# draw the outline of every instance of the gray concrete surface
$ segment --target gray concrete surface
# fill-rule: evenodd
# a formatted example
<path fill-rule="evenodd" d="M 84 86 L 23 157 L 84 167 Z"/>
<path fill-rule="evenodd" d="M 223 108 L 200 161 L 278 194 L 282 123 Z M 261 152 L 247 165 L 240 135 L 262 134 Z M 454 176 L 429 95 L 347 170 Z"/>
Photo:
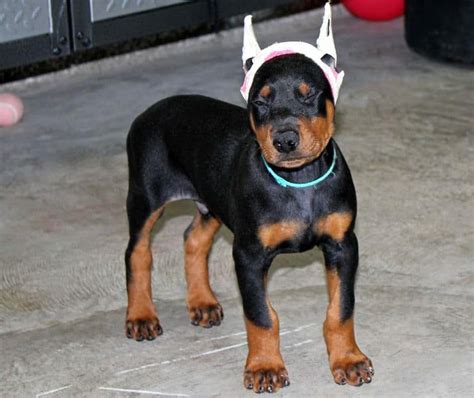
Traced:
<path fill-rule="evenodd" d="M 124 139 L 132 118 L 156 100 L 176 93 L 201 93 L 242 105 L 238 89 L 242 79 L 240 60 L 241 29 L 235 30 L 86 65 L 42 78 L 1 86 L 0 91 L 15 91 L 25 100 L 25 119 L 14 128 L 0 129 L 0 353 L 0 395 L 7 397 L 47 396 L 56 397 L 115 397 L 155 395 L 203 397 L 238 397 L 254 395 L 242 389 L 242 373 L 246 352 L 244 328 L 231 257 L 231 234 L 225 230 L 219 235 L 211 259 L 211 278 L 226 313 L 223 325 L 208 331 L 190 326 L 185 308 L 181 235 L 192 216 L 193 206 L 185 201 L 171 206 L 154 239 L 155 266 L 153 288 L 165 334 L 153 342 L 135 343 L 122 336 L 126 300 L 123 258 L 127 235 L 124 207 L 127 179 Z M 271 296 L 282 323 L 282 350 L 293 385 L 275 395 L 289 397 L 468 397 L 473 393 L 473 187 L 472 183 L 473 71 L 466 68 L 433 62 L 410 52 L 404 43 L 402 19 L 386 23 L 362 22 L 335 6 L 334 27 L 341 67 L 347 72 L 337 109 L 337 139 L 351 167 L 359 198 L 358 232 L 361 258 L 357 290 L 356 322 L 359 345 L 374 361 L 376 373 L 373 383 L 359 388 L 335 386 L 330 377 L 321 330 L 327 300 L 319 251 L 278 257 L 271 278 Z M 263 44 L 285 40 L 315 41 L 321 17 L 320 10 L 256 25 L 257 35 Z"/>

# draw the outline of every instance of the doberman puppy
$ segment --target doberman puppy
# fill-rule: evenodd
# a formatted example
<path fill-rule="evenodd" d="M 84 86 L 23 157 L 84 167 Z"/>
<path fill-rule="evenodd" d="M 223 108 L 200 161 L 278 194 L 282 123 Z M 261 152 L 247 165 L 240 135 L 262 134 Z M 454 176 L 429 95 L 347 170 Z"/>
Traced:
<path fill-rule="evenodd" d="M 147 110 L 134 121 L 127 139 L 129 166 L 129 191 L 127 201 L 130 236 L 125 258 L 128 296 L 126 335 L 138 341 L 152 340 L 163 332 L 152 300 L 150 235 L 152 228 L 170 202 L 183 199 L 195 200 L 198 211 L 184 235 L 185 265 L 188 311 L 192 324 L 204 327 L 218 326 L 223 319 L 223 310 L 209 284 L 207 260 L 214 237 L 223 222 L 234 234 L 233 257 L 244 310 L 249 350 L 244 373 L 244 386 L 257 392 L 273 392 L 290 384 L 280 350 L 278 317 L 266 293 L 267 274 L 274 257 L 281 253 L 306 251 L 318 245 L 324 253 L 329 299 L 324 331 L 331 371 L 337 384 L 358 385 L 371 382 L 373 372 L 371 361 L 361 352 L 355 341 L 353 317 L 355 276 L 358 264 L 358 244 L 354 229 L 356 214 L 356 195 L 350 172 L 339 147 L 333 138 L 335 107 L 330 85 L 320 68 L 311 60 L 300 54 L 280 55 L 267 62 L 258 70 L 250 90 L 247 109 L 202 96 L 175 96 L 160 101 Z"/>

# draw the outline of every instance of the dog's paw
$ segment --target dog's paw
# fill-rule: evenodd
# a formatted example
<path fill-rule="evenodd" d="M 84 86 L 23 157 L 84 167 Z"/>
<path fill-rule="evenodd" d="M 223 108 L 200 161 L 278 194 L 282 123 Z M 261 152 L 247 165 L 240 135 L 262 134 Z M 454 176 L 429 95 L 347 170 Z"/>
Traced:
<path fill-rule="evenodd" d="M 352 354 L 347 357 L 340 360 L 336 360 L 331 367 L 331 369 L 335 382 L 340 385 L 348 384 L 354 386 L 360 386 L 365 383 L 370 383 L 372 380 L 374 375 L 374 371 L 372 363 L 370 359 L 363 355 L 356 355 Z"/>
<path fill-rule="evenodd" d="M 214 304 L 208 305 L 193 306 L 189 307 L 189 316 L 192 325 L 196 326 L 200 326 L 205 328 L 209 328 L 213 326 L 219 326 L 224 317 L 222 306 L 218 303 Z"/>
<path fill-rule="evenodd" d="M 134 319 L 136 320 L 127 319 L 125 326 L 125 330 L 127 338 L 133 339 L 137 341 L 149 340 L 153 340 L 164 332 L 161 326 L 157 317 L 152 317 L 148 319 Z"/>
<path fill-rule="evenodd" d="M 264 367 L 253 370 L 246 369 L 244 373 L 244 387 L 257 393 L 267 392 L 272 393 L 277 391 L 281 388 L 289 386 L 290 383 L 287 370 L 283 367 L 277 367 L 273 368 L 269 367 Z"/>

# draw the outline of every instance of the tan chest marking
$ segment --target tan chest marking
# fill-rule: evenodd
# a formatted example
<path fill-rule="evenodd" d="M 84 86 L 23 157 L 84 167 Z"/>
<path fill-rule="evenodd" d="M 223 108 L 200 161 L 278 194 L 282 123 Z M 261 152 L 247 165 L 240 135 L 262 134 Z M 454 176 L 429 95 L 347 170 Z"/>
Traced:
<path fill-rule="evenodd" d="M 293 239 L 301 233 L 306 227 L 303 223 L 296 221 L 283 221 L 283 222 L 271 224 L 265 224 L 259 227 L 258 232 L 258 236 L 260 241 L 264 247 L 268 248 L 272 248 L 277 246 L 281 243 L 285 241 L 289 241 Z"/>
<path fill-rule="evenodd" d="M 315 229 L 315 233 L 319 236 L 325 235 L 330 237 L 335 240 L 339 241 L 343 239 L 352 222 L 353 218 L 352 213 L 348 212 L 341 212 L 337 213 L 332 213 L 320 219 L 316 222 Z"/>

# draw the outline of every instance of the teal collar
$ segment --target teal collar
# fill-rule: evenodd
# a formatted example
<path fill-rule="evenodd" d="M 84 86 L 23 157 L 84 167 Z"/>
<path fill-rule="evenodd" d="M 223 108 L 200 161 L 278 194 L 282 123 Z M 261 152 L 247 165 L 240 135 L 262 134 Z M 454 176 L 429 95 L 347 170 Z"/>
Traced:
<path fill-rule="evenodd" d="M 333 142 L 333 160 L 328 170 L 321 176 L 311 181 L 303 183 L 295 183 L 288 181 L 275 173 L 275 172 L 268 164 L 262 154 L 262 158 L 263 162 L 270 175 L 274 178 L 277 183 L 283 187 L 301 188 L 305 188 L 315 186 L 327 179 L 333 172 L 336 162 L 337 158 L 336 149 Z"/>

